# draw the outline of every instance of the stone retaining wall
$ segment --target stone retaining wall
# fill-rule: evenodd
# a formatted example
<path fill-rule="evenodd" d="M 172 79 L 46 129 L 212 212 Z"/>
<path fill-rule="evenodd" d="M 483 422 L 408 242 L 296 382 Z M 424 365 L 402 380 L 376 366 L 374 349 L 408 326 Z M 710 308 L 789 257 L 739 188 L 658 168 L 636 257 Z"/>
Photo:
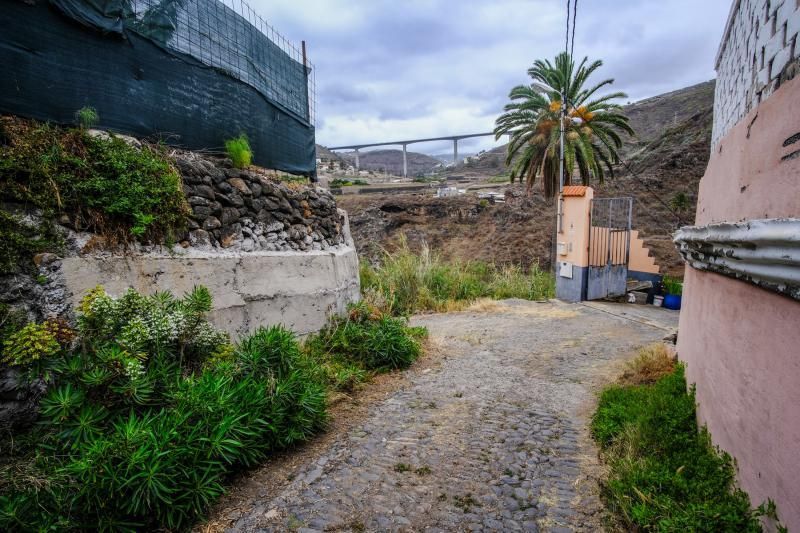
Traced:
<path fill-rule="evenodd" d="M 227 160 L 208 157 L 192 152 L 180 152 L 173 156 L 173 160 L 183 178 L 185 194 L 192 210 L 189 223 L 188 245 L 202 249 L 230 249 L 246 251 L 311 251 L 329 250 L 343 243 L 342 220 L 333 197 L 327 190 L 278 182 L 254 171 L 232 168 Z"/>

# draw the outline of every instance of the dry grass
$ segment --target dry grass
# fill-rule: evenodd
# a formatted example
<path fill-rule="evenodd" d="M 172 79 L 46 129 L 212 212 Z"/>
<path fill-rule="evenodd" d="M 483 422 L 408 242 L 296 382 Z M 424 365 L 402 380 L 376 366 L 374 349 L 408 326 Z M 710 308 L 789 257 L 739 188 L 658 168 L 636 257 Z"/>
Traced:
<path fill-rule="evenodd" d="M 672 349 L 663 343 L 656 343 L 640 348 L 637 357 L 627 364 L 625 370 L 620 378 L 620 383 L 631 385 L 639 385 L 652 384 L 659 380 L 660 378 L 672 373 L 675 369 L 676 363 L 676 355 Z"/>
<path fill-rule="evenodd" d="M 576 317 L 580 315 L 578 311 L 571 309 L 563 309 L 550 305 L 534 306 L 530 305 L 520 306 L 511 306 L 499 301 L 488 298 L 479 298 L 465 309 L 465 311 L 483 313 L 504 313 L 513 314 L 519 316 L 533 316 L 538 317 L 563 319 Z"/>
<path fill-rule="evenodd" d="M 511 308 L 508 306 L 490 298 L 479 298 L 466 308 L 466 311 L 487 313 L 504 312 L 509 312 Z"/>

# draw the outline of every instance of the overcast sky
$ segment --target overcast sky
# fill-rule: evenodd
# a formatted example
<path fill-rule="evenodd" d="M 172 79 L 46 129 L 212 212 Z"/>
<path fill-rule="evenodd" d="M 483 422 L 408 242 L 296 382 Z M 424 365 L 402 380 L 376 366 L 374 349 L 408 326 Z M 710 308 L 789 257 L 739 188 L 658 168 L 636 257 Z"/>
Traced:
<path fill-rule="evenodd" d="M 526 72 L 536 58 L 553 58 L 564 46 L 566 0 L 250 0 L 253 7 L 290 41 L 307 41 L 309 57 L 316 67 L 317 99 L 317 142 L 329 146 L 490 131 L 512 87 L 528 80 Z M 616 78 L 612 89 L 628 92 L 630 102 L 714 78 L 713 62 L 732 0 L 581 0 L 578 5 L 575 56 L 605 61 L 597 76 Z M 451 151 L 451 143 L 413 145 L 410 150 L 432 153 Z M 492 141 L 485 139 L 458 143 L 462 153 L 494 146 Z"/>

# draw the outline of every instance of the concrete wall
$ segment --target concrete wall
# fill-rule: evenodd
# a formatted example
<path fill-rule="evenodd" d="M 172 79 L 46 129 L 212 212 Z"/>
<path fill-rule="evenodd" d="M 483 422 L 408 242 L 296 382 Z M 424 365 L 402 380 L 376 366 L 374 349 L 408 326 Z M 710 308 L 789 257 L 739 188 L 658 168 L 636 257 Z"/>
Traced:
<path fill-rule="evenodd" d="M 712 139 L 712 150 L 726 133 L 748 113 L 768 97 L 780 84 L 782 74 L 790 63 L 798 58 L 800 51 L 797 46 L 798 32 L 800 28 L 800 2 L 796 0 L 734 0 L 716 61 L 717 79 L 715 93 L 714 116 Z"/>
<path fill-rule="evenodd" d="M 780 518 L 790 531 L 800 530 L 800 465 L 797 459 L 800 440 L 800 302 L 762 288 L 717 274 L 687 268 L 686 272 L 678 342 L 679 357 L 687 363 L 687 379 L 696 384 L 700 421 L 708 426 L 715 443 L 737 459 L 741 486 L 748 492 L 755 506 L 771 497 L 776 502 Z M 696 225 L 778 217 L 799 218 L 800 212 L 800 78 L 784 84 L 722 137 L 712 152 L 707 170 L 700 183 Z"/>
<path fill-rule="evenodd" d="M 330 313 L 344 313 L 347 303 L 358 301 L 360 292 L 358 257 L 352 245 L 334 251 L 225 253 L 192 251 L 181 255 L 157 254 L 118 256 L 92 256 L 63 258 L 61 270 L 68 294 L 73 304 L 77 304 L 88 289 L 102 284 L 111 295 L 119 295 L 131 286 L 144 294 L 166 289 L 179 295 L 200 284 L 208 287 L 214 299 L 214 310 L 209 314 L 213 324 L 237 337 L 260 326 L 281 324 L 301 335 L 316 331 L 323 327 Z"/>
<path fill-rule="evenodd" d="M 633 273 L 643 277 L 640 279 L 650 279 L 645 275 L 650 274 L 652 278 L 659 278 L 659 268 L 654 259 L 649 253 L 649 249 L 645 245 L 637 230 L 631 230 L 630 243 L 630 252 L 628 265 L 629 271 L 629 277 L 633 277 Z"/>

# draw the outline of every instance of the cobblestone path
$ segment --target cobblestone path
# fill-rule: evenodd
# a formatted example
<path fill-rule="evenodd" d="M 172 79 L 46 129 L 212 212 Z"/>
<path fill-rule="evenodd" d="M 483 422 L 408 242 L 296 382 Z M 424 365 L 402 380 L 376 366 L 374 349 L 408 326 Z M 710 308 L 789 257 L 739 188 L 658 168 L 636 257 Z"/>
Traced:
<path fill-rule="evenodd" d="M 435 344 L 448 355 L 442 366 L 414 377 L 410 385 L 373 407 L 367 420 L 353 431 L 339 437 L 325 452 L 300 469 L 300 474 L 269 499 L 259 501 L 232 523 L 232 531 L 596 531 L 602 527 L 601 504 L 597 495 L 597 455 L 586 430 L 597 387 L 617 374 L 623 361 L 642 345 L 662 339 L 677 322 L 677 315 L 661 309 L 642 309 L 647 316 L 617 316 L 635 307 L 600 304 L 596 307 L 508 300 L 480 312 L 465 312 L 417 317 L 414 322 L 428 327 Z"/>

